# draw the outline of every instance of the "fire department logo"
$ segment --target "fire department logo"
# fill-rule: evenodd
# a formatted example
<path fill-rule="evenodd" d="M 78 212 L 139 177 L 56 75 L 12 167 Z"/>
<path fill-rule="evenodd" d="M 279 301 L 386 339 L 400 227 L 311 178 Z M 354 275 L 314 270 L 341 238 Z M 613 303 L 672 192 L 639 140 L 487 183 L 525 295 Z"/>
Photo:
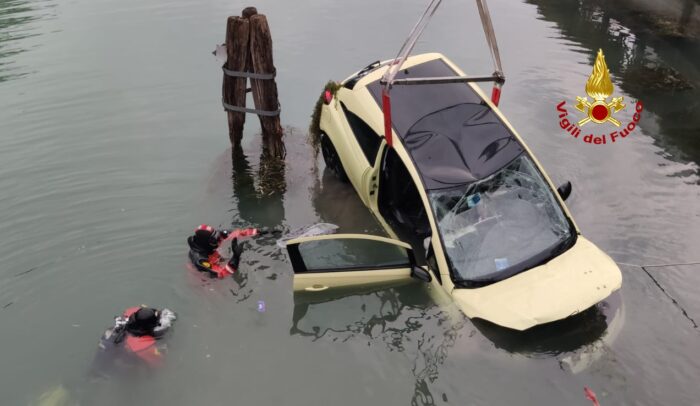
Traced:
<path fill-rule="evenodd" d="M 590 121 L 600 124 L 610 122 L 618 127 L 622 124 L 617 119 L 613 118 L 613 113 L 616 113 L 625 108 L 623 101 L 623 97 L 613 97 L 611 101 L 607 103 L 607 99 L 613 94 L 613 84 L 611 80 L 602 49 L 599 49 L 593 69 L 585 87 L 586 93 L 594 100 L 590 102 L 587 97 L 577 97 L 577 105 L 574 107 L 588 116 L 577 122 L 579 126 L 582 126 Z"/>
<path fill-rule="evenodd" d="M 634 112 L 619 113 L 626 107 L 622 96 L 609 98 L 613 95 L 614 90 L 602 49 L 598 50 L 593 70 L 586 83 L 585 88 L 588 97 L 577 97 L 574 108 L 587 116 L 581 119 L 569 116 L 566 101 L 560 102 L 556 107 L 559 119 L 559 126 L 574 138 L 581 140 L 586 144 L 603 145 L 613 143 L 625 138 L 633 132 L 641 119 L 643 108 L 642 101 L 633 101 Z M 588 126 L 588 134 L 582 135 L 582 127 L 589 122 L 600 124 L 610 123 L 619 129 L 608 133 L 595 134 L 592 126 Z M 612 117 L 619 112 L 618 118 Z M 625 126 L 620 120 L 627 122 Z"/>

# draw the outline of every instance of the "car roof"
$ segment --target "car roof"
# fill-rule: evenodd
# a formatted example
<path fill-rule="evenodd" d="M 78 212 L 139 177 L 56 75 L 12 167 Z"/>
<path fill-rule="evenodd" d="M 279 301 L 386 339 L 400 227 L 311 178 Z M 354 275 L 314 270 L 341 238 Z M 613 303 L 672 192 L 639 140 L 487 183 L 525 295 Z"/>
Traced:
<path fill-rule="evenodd" d="M 470 183 L 491 175 L 523 153 L 524 149 L 515 135 L 472 87 L 463 83 L 420 85 L 395 85 L 391 91 L 392 123 L 395 131 L 415 165 L 427 190 L 445 189 Z M 460 75 L 438 53 L 436 58 L 410 66 L 400 71 L 396 78 L 438 77 Z M 381 106 L 381 83 L 376 79 L 365 85 L 377 104 Z"/>

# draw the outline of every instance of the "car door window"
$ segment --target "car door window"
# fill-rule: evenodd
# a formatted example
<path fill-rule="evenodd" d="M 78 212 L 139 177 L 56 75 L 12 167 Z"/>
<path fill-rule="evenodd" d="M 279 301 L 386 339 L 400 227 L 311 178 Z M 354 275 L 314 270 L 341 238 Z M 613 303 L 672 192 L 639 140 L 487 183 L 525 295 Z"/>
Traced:
<path fill-rule="evenodd" d="M 407 244 L 399 245 L 391 240 L 374 237 L 357 238 L 332 236 L 333 238 L 314 239 L 297 243 L 288 244 L 288 249 L 293 261 L 297 261 L 294 272 L 322 272 L 347 271 L 371 269 L 389 269 L 410 267 L 413 262 L 412 254 Z"/>
<path fill-rule="evenodd" d="M 416 259 L 419 264 L 425 264 L 425 248 L 423 244 L 424 239 L 431 234 L 431 230 L 425 207 L 412 177 L 394 149 L 388 147 L 381 166 L 379 187 L 378 204 L 380 213 L 401 240 L 408 242 L 416 253 Z"/>
<path fill-rule="evenodd" d="M 380 136 L 365 122 L 356 115 L 347 109 L 344 103 L 340 103 L 350 126 L 355 137 L 370 165 L 374 164 L 381 142 Z"/>

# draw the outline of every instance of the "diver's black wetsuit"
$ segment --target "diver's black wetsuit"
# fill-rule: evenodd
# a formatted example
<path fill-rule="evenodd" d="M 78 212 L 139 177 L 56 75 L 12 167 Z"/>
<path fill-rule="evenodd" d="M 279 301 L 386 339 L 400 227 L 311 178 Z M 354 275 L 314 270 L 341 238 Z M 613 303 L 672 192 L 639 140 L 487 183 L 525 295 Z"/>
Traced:
<path fill-rule="evenodd" d="M 234 274 L 238 268 L 243 248 L 242 244 L 239 244 L 238 239 L 256 235 L 257 229 L 248 229 L 228 231 L 229 230 L 217 230 L 210 226 L 203 224 L 197 228 L 192 236 L 188 237 L 188 244 L 190 247 L 189 257 L 192 263 L 198 271 L 207 273 L 211 278 L 223 278 Z M 226 264 L 217 251 L 222 242 L 231 237 L 231 257 Z"/>

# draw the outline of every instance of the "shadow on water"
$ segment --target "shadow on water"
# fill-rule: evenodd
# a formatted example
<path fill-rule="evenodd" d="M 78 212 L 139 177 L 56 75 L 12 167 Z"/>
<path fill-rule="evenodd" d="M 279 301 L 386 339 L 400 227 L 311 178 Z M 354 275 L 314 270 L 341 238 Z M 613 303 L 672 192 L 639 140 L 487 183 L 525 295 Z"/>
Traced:
<path fill-rule="evenodd" d="M 20 47 L 19 43 L 24 39 L 38 35 L 29 25 L 32 22 L 45 16 L 40 10 L 53 7 L 53 5 L 38 7 L 36 2 L 30 2 L 26 0 L 0 0 L 0 83 L 15 78 L 25 76 L 27 73 L 18 68 L 14 61 L 16 55 L 27 50 Z"/>
<path fill-rule="evenodd" d="M 700 116 L 696 113 L 700 108 L 700 47 L 695 39 L 665 36 L 657 30 L 649 30 L 650 24 L 643 21 L 646 17 L 619 6 L 619 2 L 564 0 L 526 0 L 535 6 L 543 19 L 556 23 L 565 38 L 572 40 L 584 47 L 592 65 L 598 48 L 604 49 L 606 62 L 619 87 L 633 98 L 643 102 L 645 111 L 656 117 L 658 131 L 648 131 L 658 145 L 676 160 L 700 162 Z M 686 7 L 686 15 L 693 9 Z"/>

